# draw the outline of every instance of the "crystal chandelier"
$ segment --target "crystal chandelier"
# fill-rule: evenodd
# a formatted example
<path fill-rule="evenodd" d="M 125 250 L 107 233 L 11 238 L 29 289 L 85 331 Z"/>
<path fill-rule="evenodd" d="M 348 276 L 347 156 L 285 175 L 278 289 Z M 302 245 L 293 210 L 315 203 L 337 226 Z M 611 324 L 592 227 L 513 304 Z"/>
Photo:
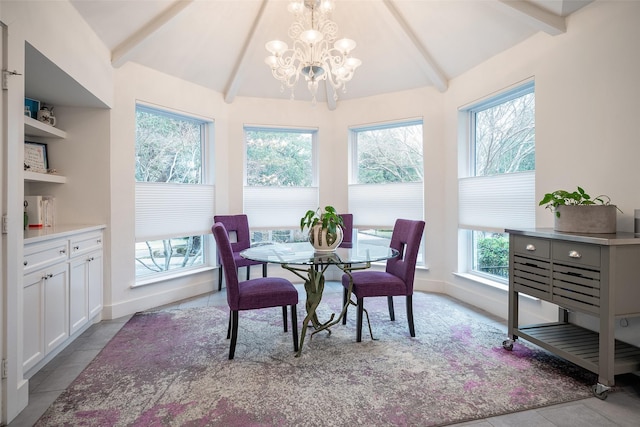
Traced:
<path fill-rule="evenodd" d="M 273 40 L 267 43 L 265 47 L 272 54 L 265 59 L 266 64 L 270 67 L 274 77 L 281 82 L 283 91 L 285 86 L 291 90 L 291 99 L 293 99 L 293 90 L 302 74 L 305 79 L 312 96 L 312 101 L 315 105 L 319 81 L 324 80 L 332 85 L 334 92 L 334 101 L 338 99 L 337 91 L 341 89 L 346 92 L 345 84 L 352 78 L 356 68 L 362 64 L 360 60 L 349 56 L 350 52 L 356 47 L 355 41 L 345 38 L 336 41 L 338 28 L 336 23 L 329 19 L 334 6 L 334 0 L 291 0 L 288 6 L 288 11 L 294 15 L 295 20 L 289 29 L 288 34 L 293 41 L 293 46 L 290 50 L 285 42 L 278 40 Z"/>

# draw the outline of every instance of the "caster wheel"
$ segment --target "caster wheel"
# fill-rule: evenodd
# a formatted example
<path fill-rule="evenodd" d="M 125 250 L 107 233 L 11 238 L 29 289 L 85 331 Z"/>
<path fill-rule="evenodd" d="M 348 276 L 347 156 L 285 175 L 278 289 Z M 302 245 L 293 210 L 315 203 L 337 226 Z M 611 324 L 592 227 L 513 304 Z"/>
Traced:
<path fill-rule="evenodd" d="M 513 349 L 514 341 L 510 339 L 506 339 L 508 340 L 503 341 L 502 345 L 505 350 L 512 351 Z"/>
<path fill-rule="evenodd" d="M 596 397 L 601 400 L 605 400 L 608 396 L 609 392 L 609 387 L 604 386 L 600 384 L 596 384 L 592 386 L 592 391 L 595 397 Z"/>

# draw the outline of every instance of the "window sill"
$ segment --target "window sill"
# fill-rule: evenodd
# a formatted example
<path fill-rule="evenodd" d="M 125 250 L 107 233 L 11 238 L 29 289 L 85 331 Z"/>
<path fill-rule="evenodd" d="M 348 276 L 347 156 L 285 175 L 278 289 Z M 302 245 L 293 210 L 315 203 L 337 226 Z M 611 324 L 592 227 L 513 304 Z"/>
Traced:
<path fill-rule="evenodd" d="M 159 276 L 160 275 L 155 275 L 151 277 L 139 280 L 136 281 L 130 288 L 135 288 L 167 281 L 179 278 L 185 277 L 199 273 L 211 271 L 217 268 L 212 266 L 206 266 L 182 271 Z"/>
<path fill-rule="evenodd" d="M 474 275 L 467 273 L 452 273 L 456 276 L 476 283 L 484 285 L 507 292 L 509 291 L 509 285 L 505 284 L 482 277 Z M 530 299 L 534 301 L 541 301 L 537 298 L 526 294 L 519 293 L 520 296 L 526 298 Z"/>

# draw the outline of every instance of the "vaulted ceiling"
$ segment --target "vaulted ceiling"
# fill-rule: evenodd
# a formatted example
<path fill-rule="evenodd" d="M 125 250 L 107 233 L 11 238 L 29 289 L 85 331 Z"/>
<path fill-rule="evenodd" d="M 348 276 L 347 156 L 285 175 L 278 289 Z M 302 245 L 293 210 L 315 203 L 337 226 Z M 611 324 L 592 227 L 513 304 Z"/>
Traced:
<path fill-rule="evenodd" d="M 552 37 L 567 32 L 566 17 L 593 0 L 336 0 L 332 18 L 338 25 L 338 37 L 347 37 L 356 41 L 357 45 L 352 54 L 363 61 L 344 93 L 338 93 L 341 100 L 430 86 L 446 92 L 449 80 L 541 31 Z M 71 0 L 72 4 L 110 50 L 114 67 L 119 67 L 129 61 L 163 72 L 217 91 L 230 103 L 238 96 L 288 99 L 290 95 L 272 76 L 264 60 L 268 53 L 264 47 L 266 42 L 273 39 L 289 40 L 287 31 L 294 18 L 287 12 L 287 0 Z M 302 81 L 295 92 L 295 99 L 305 100 L 312 98 Z M 320 86 L 319 102 L 327 101 L 331 110 L 336 104 Z"/>

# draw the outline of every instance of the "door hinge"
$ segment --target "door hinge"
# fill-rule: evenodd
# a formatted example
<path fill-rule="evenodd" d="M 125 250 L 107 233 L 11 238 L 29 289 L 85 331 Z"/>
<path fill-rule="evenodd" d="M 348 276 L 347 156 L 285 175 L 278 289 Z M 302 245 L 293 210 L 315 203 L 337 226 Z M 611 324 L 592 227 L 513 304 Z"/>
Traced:
<path fill-rule="evenodd" d="M 2 234 L 7 234 L 8 232 L 8 219 L 7 214 L 3 214 L 2 216 L 2 220 L 1 229 Z"/>
<path fill-rule="evenodd" d="M 2 359 L 1 368 L 1 379 L 6 379 L 8 376 L 8 363 L 7 359 Z"/>
<path fill-rule="evenodd" d="M 9 76 L 18 75 L 23 75 L 14 70 L 12 71 L 5 70 L 2 70 L 2 89 L 7 91 L 8 87 L 8 78 Z"/>

